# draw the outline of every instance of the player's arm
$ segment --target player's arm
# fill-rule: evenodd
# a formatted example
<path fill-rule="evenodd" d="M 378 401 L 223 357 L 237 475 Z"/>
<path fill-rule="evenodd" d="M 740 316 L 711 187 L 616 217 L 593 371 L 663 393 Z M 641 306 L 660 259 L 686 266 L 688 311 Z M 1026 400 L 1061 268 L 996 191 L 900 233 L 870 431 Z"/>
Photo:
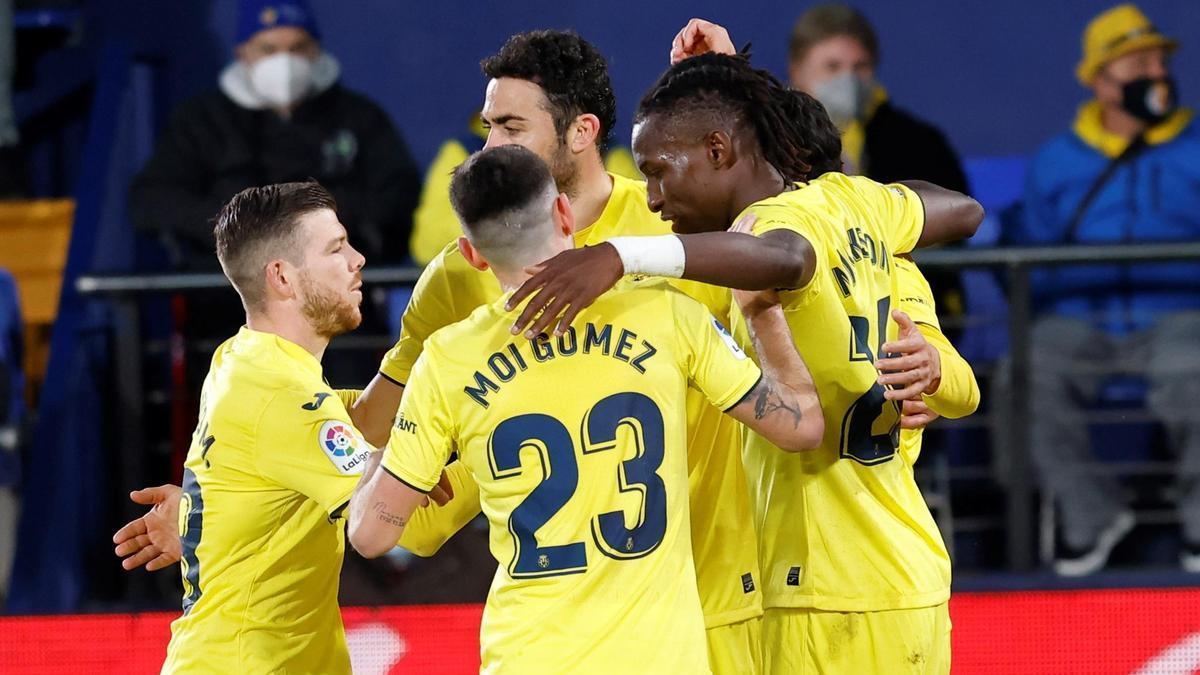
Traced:
<path fill-rule="evenodd" d="M 386 443 L 404 392 L 403 386 L 378 372 L 367 386 L 348 409 L 353 423 L 363 434 L 366 440 L 374 446 L 381 447 Z"/>
<path fill-rule="evenodd" d="M 762 373 L 760 380 L 738 403 L 726 412 L 782 449 L 790 451 L 810 450 L 819 446 L 824 434 L 824 420 L 816 387 L 806 365 L 795 347 L 791 332 L 774 291 L 759 294 L 740 292 L 734 294 L 745 316 L 755 351 L 758 355 Z"/>
<path fill-rule="evenodd" d="M 646 237 L 622 237 L 599 245 L 565 251 L 533 267 L 534 274 L 509 298 L 508 309 L 516 307 L 527 297 L 534 295 L 513 325 L 514 335 L 528 326 L 527 335 L 531 337 L 543 332 L 561 315 L 555 330 L 560 335 L 580 311 L 613 286 L 625 274 L 642 273 L 659 276 L 682 278 L 723 287 L 748 290 L 790 289 L 803 287 L 811 280 L 816 268 L 816 254 L 808 240 L 794 231 L 779 229 L 757 236 L 740 231 Z"/>
<path fill-rule="evenodd" d="M 416 509 L 402 533 L 398 545 L 419 556 L 431 557 L 455 534 L 481 513 L 478 486 L 463 461 L 455 461 L 448 465 L 443 474 L 451 489 L 454 498 L 443 504 L 433 503 Z"/>
<path fill-rule="evenodd" d="M 411 382 L 403 401 L 402 414 L 407 423 L 393 425 L 386 448 L 371 457 L 350 501 L 348 533 L 352 546 L 362 555 L 369 558 L 383 555 L 397 544 L 416 510 L 426 501 L 427 496 L 438 484 L 452 450 L 450 416 L 438 386 L 435 368 L 430 365 L 431 355 L 427 350 L 417 361 L 413 369 Z"/>
<path fill-rule="evenodd" d="M 377 470 L 385 451 L 375 451 L 371 456 L 364 471 L 362 481 L 351 499 L 348 532 L 352 546 L 363 557 L 374 558 L 384 555 L 396 545 L 414 512 L 426 498 L 426 493 L 404 483 L 387 472 Z"/>
<path fill-rule="evenodd" d="M 960 192 L 941 187 L 925 181 L 910 180 L 900 182 L 918 195 L 924 210 L 924 224 L 919 238 L 916 244 L 917 248 L 967 239 L 974 235 L 984 217 L 984 209 L 976 200 Z"/>

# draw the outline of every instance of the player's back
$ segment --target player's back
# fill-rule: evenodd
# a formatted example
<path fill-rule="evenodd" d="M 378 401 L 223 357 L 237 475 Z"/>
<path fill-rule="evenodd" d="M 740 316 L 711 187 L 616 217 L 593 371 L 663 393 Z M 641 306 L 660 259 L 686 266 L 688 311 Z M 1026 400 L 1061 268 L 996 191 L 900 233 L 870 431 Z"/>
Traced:
<path fill-rule="evenodd" d="M 813 245 L 818 269 L 806 287 L 781 294 L 792 335 L 816 382 L 826 420 L 823 445 L 811 453 L 785 454 L 757 435 L 749 434 L 746 451 L 747 469 L 757 504 L 766 607 L 810 607 L 835 611 L 860 611 L 933 605 L 948 598 L 948 569 L 932 519 L 914 484 L 910 468 L 897 458 L 899 406 L 885 400 L 874 363 L 895 324 L 889 317 L 896 302 L 896 275 L 891 255 L 912 250 L 924 224 L 920 198 L 905 188 L 879 185 L 865 178 L 828 174 L 806 186 L 750 206 L 759 219 L 754 229 L 758 235 L 781 228 L 799 233 Z M 736 332 L 744 337 L 744 326 L 737 325 Z"/>
<path fill-rule="evenodd" d="M 479 485 L 482 505 L 491 527 L 491 550 L 499 563 L 481 630 L 484 672 L 707 672 L 703 618 L 696 588 L 689 531 L 685 396 L 690 380 L 722 408 L 735 404 L 757 381 L 759 371 L 714 327 L 703 306 L 660 282 L 625 282 L 582 312 L 563 337 L 545 336 L 533 341 L 509 333 L 516 312 L 504 312 L 503 299 L 432 335 L 412 377 L 434 379 L 450 420 L 437 421 L 453 431 L 457 451 Z M 403 417 L 396 426 L 420 425 L 427 421 Z M 407 391 L 402 413 L 415 403 Z"/>
<path fill-rule="evenodd" d="M 350 425 L 342 402 L 322 379 L 320 363 L 302 348 L 278 336 L 246 329 L 217 348 L 203 389 L 199 423 L 185 464 L 181 516 L 184 588 L 183 615 L 174 622 L 164 672 L 349 672 L 349 659 L 336 598 L 344 545 L 344 527 L 336 517 L 356 483 L 355 470 L 365 459 L 366 450 Z"/>

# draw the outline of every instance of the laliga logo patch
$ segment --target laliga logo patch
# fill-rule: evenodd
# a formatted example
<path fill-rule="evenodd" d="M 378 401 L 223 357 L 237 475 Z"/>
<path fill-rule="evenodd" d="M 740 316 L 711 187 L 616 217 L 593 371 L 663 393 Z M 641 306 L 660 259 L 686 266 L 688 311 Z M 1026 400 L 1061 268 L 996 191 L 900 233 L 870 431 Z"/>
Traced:
<path fill-rule="evenodd" d="M 734 355 L 740 360 L 745 359 L 746 355 L 727 330 L 716 318 L 709 316 L 713 326 L 715 328 L 722 340 Z"/>
<path fill-rule="evenodd" d="M 318 432 L 318 442 L 322 450 L 343 475 L 360 474 L 369 452 L 366 444 L 359 439 L 353 428 L 347 423 L 331 420 L 324 423 Z"/>

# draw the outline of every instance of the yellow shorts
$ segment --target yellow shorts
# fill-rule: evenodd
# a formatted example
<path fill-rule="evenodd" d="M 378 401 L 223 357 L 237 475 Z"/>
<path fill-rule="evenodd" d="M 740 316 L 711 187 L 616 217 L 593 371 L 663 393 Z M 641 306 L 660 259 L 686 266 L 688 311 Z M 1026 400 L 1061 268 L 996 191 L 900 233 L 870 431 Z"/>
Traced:
<path fill-rule="evenodd" d="M 951 626 L 947 602 L 935 607 L 859 613 L 830 612 L 805 609 L 779 608 L 767 609 L 763 618 L 762 635 L 764 672 L 770 675 L 865 674 L 919 673 L 924 674 L 945 674 L 950 672 L 951 642 Z"/>
<path fill-rule="evenodd" d="M 761 629 L 762 621 L 761 616 L 742 621 L 706 629 L 707 644 L 710 667 L 713 675 L 759 675 L 763 672 L 762 667 Z"/>

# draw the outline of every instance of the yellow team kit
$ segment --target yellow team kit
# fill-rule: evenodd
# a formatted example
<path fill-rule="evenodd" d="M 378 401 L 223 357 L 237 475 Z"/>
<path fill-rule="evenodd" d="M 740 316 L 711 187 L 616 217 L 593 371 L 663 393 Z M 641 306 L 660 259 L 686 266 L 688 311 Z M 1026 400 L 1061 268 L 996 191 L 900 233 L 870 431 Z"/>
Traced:
<path fill-rule="evenodd" d="M 517 311 L 505 312 L 503 296 L 428 338 L 416 363 L 381 468 L 421 492 L 433 488 L 453 452 L 472 477 L 490 527 L 490 549 L 499 563 L 480 628 L 483 673 L 522 673 L 569 667 L 574 672 L 707 673 L 704 624 L 693 565 L 688 503 L 687 420 L 689 387 L 699 390 L 717 410 L 734 406 L 762 375 L 704 306 L 659 281 L 624 281 L 581 314 L 563 336 L 528 340 L 508 333 Z"/>

